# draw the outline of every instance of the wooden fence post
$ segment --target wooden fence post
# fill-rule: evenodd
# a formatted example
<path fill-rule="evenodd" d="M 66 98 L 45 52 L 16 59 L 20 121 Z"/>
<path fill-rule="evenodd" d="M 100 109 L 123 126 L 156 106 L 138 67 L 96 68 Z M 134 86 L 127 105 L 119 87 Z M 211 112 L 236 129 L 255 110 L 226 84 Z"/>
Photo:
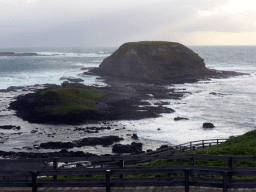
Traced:
<path fill-rule="evenodd" d="M 217 138 L 217 145 L 219 144 L 218 140 L 219 141 Z"/>
<path fill-rule="evenodd" d="M 190 169 L 185 169 L 185 192 L 189 192 L 189 179 Z"/>
<path fill-rule="evenodd" d="M 190 165 L 193 166 L 195 165 L 195 162 L 194 153 L 192 158 L 190 158 Z M 192 173 L 191 171 L 190 176 L 193 177 L 194 175 L 193 171 Z"/>
<path fill-rule="evenodd" d="M 124 168 L 124 160 L 120 160 L 119 162 L 119 166 L 120 168 Z M 120 174 L 119 178 L 120 176 L 120 178 L 124 178 L 124 174 Z"/>
<path fill-rule="evenodd" d="M 205 148 L 204 145 L 204 140 L 202 140 L 202 148 L 204 149 Z"/>
<path fill-rule="evenodd" d="M 106 170 L 106 192 L 111 192 L 111 171 L 110 170 Z"/>
<path fill-rule="evenodd" d="M 229 157 L 228 163 L 229 167 L 229 170 L 232 171 L 233 165 L 233 161 L 232 157 Z M 230 173 L 228 177 L 228 182 L 231 183 L 232 181 L 232 176 Z"/>
<path fill-rule="evenodd" d="M 32 173 L 32 192 L 37 192 L 37 172 L 35 171 L 33 172 Z"/>
<path fill-rule="evenodd" d="M 58 163 L 57 158 L 54 158 L 53 167 L 54 170 L 57 170 L 58 168 Z M 53 179 L 55 182 L 58 178 L 58 176 L 56 175 L 55 176 L 54 174 Z"/>
<path fill-rule="evenodd" d="M 192 149 L 192 142 L 190 142 L 190 152 Z"/>
<path fill-rule="evenodd" d="M 223 192 L 227 192 L 227 187 L 228 189 L 227 184 L 227 179 L 228 173 L 229 172 L 223 171 Z"/>

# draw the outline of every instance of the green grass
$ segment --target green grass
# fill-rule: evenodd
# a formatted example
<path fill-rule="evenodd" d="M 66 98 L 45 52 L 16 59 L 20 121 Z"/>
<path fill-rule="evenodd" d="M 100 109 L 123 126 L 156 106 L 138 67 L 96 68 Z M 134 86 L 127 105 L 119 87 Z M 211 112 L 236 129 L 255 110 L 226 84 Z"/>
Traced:
<path fill-rule="evenodd" d="M 183 154 L 189 154 L 193 153 L 198 154 L 217 155 L 230 156 L 255 156 L 256 154 L 256 130 L 248 132 L 243 135 L 228 139 L 227 141 L 217 145 L 207 148 L 199 150 L 186 152 L 182 153 Z M 150 163 L 143 164 L 137 165 L 135 166 L 164 166 L 185 165 L 189 165 L 190 161 L 189 159 L 183 159 L 171 160 L 166 159 L 162 160 L 159 160 L 153 161 Z M 228 166 L 228 162 L 227 161 L 217 160 L 206 160 L 196 159 L 196 165 L 207 166 L 229 167 Z M 233 162 L 233 167 L 256 167 L 256 162 L 254 161 L 236 161 L 238 162 Z"/>
<path fill-rule="evenodd" d="M 79 111 L 82 110 L 96 110 L 97 106 L 92 100 L 96 99 L 104 95 L 103 93 L 96 92 L 95 90 L 76 88 L 65 88 L 61 89 L 52 89 L 44 91 L 38 93 L 38 97 L 46 99 L 48 103 L 48 105 L 44 106 L 44 110 L 45 110 L 53 114 L 66 114 L 70 112 L 74 113 Z"/>
<path fill-rule="evenodd" d="M 118 49 L 118 54 L 117 52 L 118 56 L 119 56 L 123 55 L 130 47 L 144 45 L 164 45 L 177 44 L 179 44 L 174 42 L 160 41 L 141 41 L 137 42 L 130 42 L 126 43 L 119 47 L 121 48 Z"/>

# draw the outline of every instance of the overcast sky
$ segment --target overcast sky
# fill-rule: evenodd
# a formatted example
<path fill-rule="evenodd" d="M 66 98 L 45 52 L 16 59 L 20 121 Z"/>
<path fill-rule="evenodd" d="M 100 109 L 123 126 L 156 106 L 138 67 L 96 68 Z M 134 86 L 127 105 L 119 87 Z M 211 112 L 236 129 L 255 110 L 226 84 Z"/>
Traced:
<path fill-rule="evenodd" d="M 179 42 L 186 45 L 256 45 L 256 0 L 0 0 L 0 47 L 78 47 L 101 46 L 120 46 L 123 42 L 150 40 L 158 40 Z"/>

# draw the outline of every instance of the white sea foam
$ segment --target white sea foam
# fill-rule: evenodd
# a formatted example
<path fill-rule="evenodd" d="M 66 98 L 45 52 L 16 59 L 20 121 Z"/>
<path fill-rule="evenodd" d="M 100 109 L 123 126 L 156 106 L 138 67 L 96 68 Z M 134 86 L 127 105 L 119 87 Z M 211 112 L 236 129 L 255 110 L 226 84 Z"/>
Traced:
<path fill-rule="evenodd" d="M 63 57 L 106 57 L 110 55 L 111 54 L 99 53 L 73 53 L 57 52 L 36 52 L 37 54 L 46 56 Z"/>

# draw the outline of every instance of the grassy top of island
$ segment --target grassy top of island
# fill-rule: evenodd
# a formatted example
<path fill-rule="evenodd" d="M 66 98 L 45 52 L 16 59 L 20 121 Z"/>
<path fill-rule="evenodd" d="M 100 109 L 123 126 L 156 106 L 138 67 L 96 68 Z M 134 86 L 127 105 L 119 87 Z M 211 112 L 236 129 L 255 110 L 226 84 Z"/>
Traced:
<path fill-rule="evenodd" d="M 140 41 L 138 42 L 129 42 L 125 43 L 119 47 L 118 51 L 117 52 L 117 57 L 120 57 L 121 56 L 129 50 L 129 48 L 136 46 L 158 46 L 165 45 L 180 44 L 175 42 L 161 41 Z"/>
<path fill-rule="evenodd" d="M 97 108 L 96 104 L 91 101 L 104 95 L 103 94 L 90 89 L 74 88 L 65 88 L 61 89 L 52 89 L 40 92 L 36 94 L 36 98 L 37 96 L 39 100 L 46 100 L 46 105 L 42 108 L 45 110 L 51 113 L 52 114 L 66 114 L 70 112 L 75 113 L 81 110 L 96 110 Z"/>
<path fill-rule="evenodd" d="M 48 88 L 44 90 L 40 90 L 36 92 L 18 96 L 16 101 L 12 102 L 10 105 L 10 107 L 18 111 L 18 115 L 24 118 L 31 117 L 41 120 L 43 122 L 49 120 L 58 122 L 59 119 L 67 120 L 68 119 L 75 122 L 83 119 L 83 114 L 85 111 L 88 117 L 89 111 L 97 111 L 98 106 L 94 101 L 101 97 L 106 93 L 97 92 L 95 88 L 87 86 L 83 84 L 79 83 L 70 83 L 66 82 L 63 82 L 62 86 L 57 86 L 52 88 Z M 60 118 L 60 116 L 65 116 L 65 118 Z M 56 117 L 55 120 L 50 118 Z M 73 117 L 69 115 L 74 114 Z M 77 118 L 81 116 L 81 119 Z"/>

